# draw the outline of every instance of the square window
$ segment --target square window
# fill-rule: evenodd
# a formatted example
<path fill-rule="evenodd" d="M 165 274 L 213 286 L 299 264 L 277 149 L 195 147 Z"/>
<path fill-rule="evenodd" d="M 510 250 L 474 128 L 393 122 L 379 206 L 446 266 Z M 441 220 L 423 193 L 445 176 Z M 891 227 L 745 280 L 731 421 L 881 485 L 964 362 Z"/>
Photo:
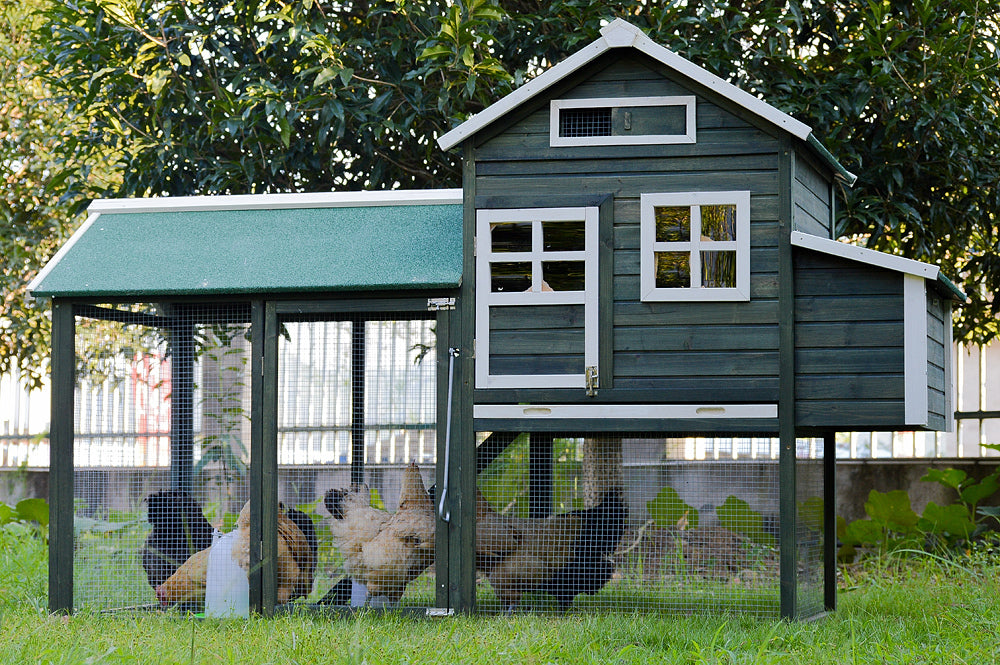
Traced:
<path fill-rule="evenodd" d="M 749 301 L 750 215 L 750 193 L 746 191 L 722 191 L 644 194 L 640 197 L 640 299 L 645 301 Z"/>

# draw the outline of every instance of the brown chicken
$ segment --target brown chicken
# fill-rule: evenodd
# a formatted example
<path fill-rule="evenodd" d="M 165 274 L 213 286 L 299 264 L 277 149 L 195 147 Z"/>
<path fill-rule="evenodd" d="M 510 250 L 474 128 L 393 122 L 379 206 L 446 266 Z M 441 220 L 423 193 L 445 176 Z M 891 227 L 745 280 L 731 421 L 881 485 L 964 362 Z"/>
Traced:
<path fill-rule="evenodd" d="M 277 602 L 282 603 L 310 594 L 316 563 L 316 544 L 314 530 L 302 519 L 309 520 L 305 514 L 294 515 L 293 509 L 287 510 L 281 507 L 278 514 Z M 206 548 L 194 554 L 154 591 L 163 606 L 186 601 L 204 601 L 206 590 L 206 580 L 210 548 Z M 237 538 L 233 545 L 233 558 L 244 571 L 249 571 L 249 551 L 250 511 L 249 502 L 242 509 L 236 522 Z M 304 528 L 297 526 L 296 522 L 301 523 Z"/>
<path fill-rule="evenodd" d="M 619 491 L 609 491 L 595 507 L 534 519 L 517 518 L 501 515 L 492 509 L 483 496 L 477 492 L 476 568 L 485 573 L 504 608 L 510 611 L 516 608 L 525 593 L 537 591 L 546 592 L 554 596 L 564 610 L 570 606 L 576 596 L 582 593 L 595 594 L 610 580 L 614 569 L 610 556 L 624 532 L 628 517 L 628 510 Z"/>
<path fill-rule="evenodd" d="M 372 596 L 397 601 L 401 598 L 407 585 L 434 562 L 435 519 L 433 503 L 423 483 L 417 465 L 411 463 L 403 473 L 399 509 L 392 514 L 371 506 L 369 489 L 362 486 L 327 491 L 323 501 L 332 515 L 331 530 L 335 545 L 344 558 L 344 569 L 356 581 L 365 585 Z"/>

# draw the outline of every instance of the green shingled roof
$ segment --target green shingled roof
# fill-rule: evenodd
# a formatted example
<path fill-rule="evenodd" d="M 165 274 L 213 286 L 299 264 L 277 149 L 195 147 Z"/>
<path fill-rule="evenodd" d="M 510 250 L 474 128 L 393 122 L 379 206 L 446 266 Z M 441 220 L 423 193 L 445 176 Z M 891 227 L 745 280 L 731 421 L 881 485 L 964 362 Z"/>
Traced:
<path fill-rule="evenodd" d="M 151 296 L 415 289 L 458 286 L 461 274 L 462 205 L 457 203 L 320 207 L 315 208 L 129 211 L 97 214 L 50 263 L 30 289 L 35 297 Z"/>

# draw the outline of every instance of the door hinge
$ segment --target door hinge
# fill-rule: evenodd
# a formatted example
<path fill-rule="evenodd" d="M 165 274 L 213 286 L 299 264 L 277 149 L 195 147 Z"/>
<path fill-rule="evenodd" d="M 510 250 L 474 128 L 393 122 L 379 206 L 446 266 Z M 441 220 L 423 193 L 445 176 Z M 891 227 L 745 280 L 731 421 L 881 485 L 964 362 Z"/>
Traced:
<path fill-rule="evenodd" d="M 447 298 L 428 298 L 427 305 L 429 311 L 453 310 L 455 309 L 456 299 L 452 297 Z"/>
<path fill-rule="evenodd" d="M 595 396 L 599 385 L 599 378 L 597 366 L 587 366 L 585 369 L 585 378 L 586 394 L 589 396 Z"/>

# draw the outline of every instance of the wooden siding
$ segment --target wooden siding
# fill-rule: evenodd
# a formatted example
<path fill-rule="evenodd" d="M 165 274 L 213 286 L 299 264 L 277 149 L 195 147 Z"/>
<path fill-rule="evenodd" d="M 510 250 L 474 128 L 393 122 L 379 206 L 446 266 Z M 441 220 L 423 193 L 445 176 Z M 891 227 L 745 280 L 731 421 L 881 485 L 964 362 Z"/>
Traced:
<path fill-rule="evenodd" d="M 780 141 L 701 91 L 684 87 L 645 56 L 614 57 L 589 70 L 589 76 L 570 81 L 475 146 L 475 187 L 478 207 L 544 206 L 549 197 L 590 199 L 612 195 L 613 235 L 600 238 L 614 249 L 611 265 L 602 266 L 602 276 L 610 269 L 611 293 L 601 292 L 601 307 L 611 309 L 612 335 L 602 335 L 601 349 L 611 348 L 611 376 L 603 376 L 597 397 L 585 397 L 584 391 L 476 390 L 475 403 L 500 403 L 512 401 L 554 401 L 692 403 L 774 403 L 777 399 L 778 351 L 777 319 L 778 173 Z M 646 192 L 747 190 L 751 192 L 751 300 L 747 302 L 641 302 L 640 297 L 640 195 Z M 697 143 L 669 145 L 549 147 L 549 99 L 683 95 L 696 94 Z M 518 363 L 537 367 L 537 359 L 514 353 L 503 356 L 504 372 L 517 372 Z M 504 317 L 522 317 L 524 328 L 534 328 L 528 311 L 510 307 Z M 507 320 L 503 335 L 513 339 L 517 325 Z"/>
<path fill-rule="evenodd" d="M 951 409 L 947 370 L 947 365 L 951 351 L 949 336 L 945 327 L 951 325 L 948 306 L 940 297 L 929 290 L 927 300 L 927 346 L 928 420 L 927 425 L 929 429 L 946 430 L 948 422 L 948 413 Z"/>
<path fill-rule="evenodd" d="M 545 374 L 584 374 L 584 305 L 549 306 L 507 306 L 490 308 L 490 370 L 492 375 Z"/>
<path fill-rule="evenodd" d="M 902 274 L 802 249 L 795 251 L 795 312 L 796 420 L 799 427 L 835 427 L 840 429 L 901 427 L 904 422 L 904 364 L 903 279 Z"/>
<path fill-rule="evenodd" d="M 826 238 L 832 238 L 831 219 L 830 180 L 822 175 L 803 155 L 797 155 L 795 162 L 795 176 L 792 183 L 793 217 L 793 229 Z"/>

